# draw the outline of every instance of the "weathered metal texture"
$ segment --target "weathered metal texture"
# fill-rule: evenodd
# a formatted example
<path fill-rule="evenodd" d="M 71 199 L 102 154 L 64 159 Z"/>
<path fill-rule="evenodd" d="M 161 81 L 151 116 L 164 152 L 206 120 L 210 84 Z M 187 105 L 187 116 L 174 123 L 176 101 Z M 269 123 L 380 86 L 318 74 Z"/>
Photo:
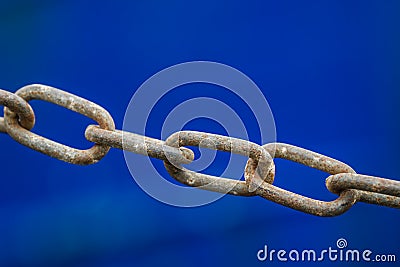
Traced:
<path fill-rule="evenodd" d="M 283 143 L 270 143 L 262 146 L 267 150 L 272 157 L 273 158 L 280 158 L 299 163 L 306 166 L 320 170 L 326 172 L 330 174 L 347 173 L 356 173 L 351 167 L 344 163 L 335 159 L 329 157 L 306 149 L 299 147 Z"/>
<path fill-rule="evenodd" d="M 30 105 L 23 99 L 17 95 L 10 92 L 6 91 L 0 89 L 0 104 L 6 107 L 10 110 L 17 114 L 19 122 L 21 126 L 28 130 L 32 129 L 35 123 L 35 116 L 33 111 Z M 6 132 L 6 128 L 5 126 L 4 119 L 0 116 L 0 132 Z"/>
<path fill-rule="evenodd" d="M 170 175 L 184 184 L 202 189 L 242 196 L 252 196 L 257 195 L 288 207 L 311 214 L 321 216 L 335 216 L 343 213 L 349 209 L 355 202 L 359 201 L 391 207 L 400 208 L 400 181 L 393 180 L 358 174 L 349 166 L 335 159 L 295 146 L 279 143 L 272 143 L 261 146 L 244 140 L 213 134 L 190 131 L 177 132 L 164 141 L 123 131 L 115 130 L 114 121 L 108 112 L 101 107 L 87 100 L 49 86 L 41 85 L 30 85 L 22 88 L 14 94 L 0 89 L 0 105 L 4 106 L 4 119 L 0 117 L 0 132 L 6 132 L 19 143 L 48 155 L 73 164 L 90 164 L 99 161 L 113 147 L 156 158 L 163 160 L 166 168 Z M 28 102 L 33 99 L 39 99 L 59 105 L 93 119 L 100 125 L 89 125 L 85 132 L 85 137 L 96 144 L 92 148 L 85 150 L 75 149 L 34 134 L 29 130 L 34 126 L 35 118 L 34 112 Z M 336 200 L 328 202 L 317 200 L 294 193 L 272 185 L 275 174 L 275 166 L 272 158 L 281 158 L 296 162 L 332 174 L 326 180 L 326 186 L 330 191 L 339 195 Z M 197 146 L 239 154 L 249 157 L 244 173 L 245 181 L 240 181 L 198 173 L 186 169 L 180 164 L 187 164 L 193 161 L 194 157 L 193 151 L 181 146 Z"/>
<path fill-rule="evenodd" d="M 265 182 L 262 186 L 257 189 L 257 195 L 277 203 L 296 210 L 306 213 L 319 216 L 327 217 L 336 216 L 342 214 L 352 207 L 358 199 L 359 195 L 357 190 L 353 190 L 351 189 L 342 191 L 337 199 L 332 201 L 323 201 L 314 199 L 294 193 L 266 183 Z"/>
<path fill-rule="evenodd" d="M 359 195 L 356 190 L 347 190 L 341 191 L 338 199 L 329 202 L 312 199 L 274 186 L 274 185 L 263 182 L 256 174 L 248 182 L 255 184 L 257 187 L 256 193 L 262 197 L 285 206 L 304 212 L 320 216 L 335 216 L 343 213 L 349 209 L 358 199 Z M 327 172 L 331 174 L 335 174 L 344 172 L 355 173 L 353 169 L 347 165 L 341 162 L 323 155 L 298 147 L 286 144 L 278 143 L 271 143 L 263 146 L 263 148 L 271 154 L 273 158 L 281 158 L 289 160 Z M 252 159 L 249 159 L 248 164 L 251 164 Z"/>
<path fill-rule="evenodd" d="M 2 117 L 0 117 L 0 132 L 1 132 L 5 133 L 6 131 L 4 120 L 4 118 Z"/>
<path fill-rule="evenodd" d="M 26 129 L 19 124 L 17 113 L 13 112 L 9 109 L 5 108 L 4 120 L 7 132 L 13 139 L 22 144 L 35 150 L 61 160 L 71 163 L 85 165 L 94 163 L 98 161 L 106 155 L 110 148 L 109 146 L 102 144 L 96 144 L 88 150 L 81 150 L 70 147 L 48 139 L 38 135 Z M 43 100 L 66 108 L 88 117 L 98 122 L 101 128 L 111 130 L 115 130 L 114 122 L 111 116 L 106 110 L 94 103 L 77 96 L 49 86 L 36 84 L 26 86 L 18 90 L 15 94 L 27 101 L 34 99 Z"/>
<path fill-rule="evenodd" d="M 187 164 L 193 161 L 194 157 L 194 154 L 192 150 L 183 147 L 177 148 L 165 145 L 164 141 L 124 131 L 117 130 L 113 131 L 103 129 L 95 125 L 89 125 L 85 132 L 86 139 L 97 144 L 104 144 L 116 148 L 151 157 L 163 160 L 168 160 L 167 156 L 172 157 L 172 161 L 181 163 L 182 164 Z"/>
<path fill-rule="evenodd" d="M 327 188 L 332 192 L 337 194 L 347 189 L 357 189 L 359 194 L 359 201 L 365 202 L 373 204 L 382 205 L 396 208 L 400 208 L 400 181 L 397 181 L 371 176 L 356 174 L 344 173 L 332 175 L 327 178 L 326 183 Z"/>
<path fill-rule="evenodd" d="M 252 158 L 254 163 L 250 166 L 245 174 L 247 177 L 253 176 L 257 173 L 261 180 L 272 184 L 274 177 L 274 164 L 270 155 L 260 146 L 251 142 L 235 138 L 207 133 L 191 131 L 181 131 L 174 134 L 167 138 L 166 145 L 175 147 L 188 146 L 196 146 L 239 154 L 245 156 Z M 167 153 L 168 160 L 164 162 L 165 167 L 171 176 L 180 182 L 184 184 L 202 189 L 223 193 L 227 193 L 235 195 L 248 196 L 256 195 L 253 189 L 252 191 L 246 182 L 212 176 L 191 171 L 183 167 L 178 163 L 173 161 Z"/>

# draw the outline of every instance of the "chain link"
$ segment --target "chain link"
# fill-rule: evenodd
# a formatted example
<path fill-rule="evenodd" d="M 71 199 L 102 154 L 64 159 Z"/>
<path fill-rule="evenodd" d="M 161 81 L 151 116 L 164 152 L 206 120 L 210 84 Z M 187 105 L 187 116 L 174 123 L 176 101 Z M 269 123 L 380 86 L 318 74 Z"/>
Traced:
<path fill-rule="evenodd" d="M 190 131 L 181 131 L 173 134 L 164 141 L 124 131 L 116 130 L 112 117 L 105 109 L 96 104 L 85 99 L 61 90 L 48 86 L 36 84 L 26 86 L 13 93 L 0 89 L 0 105 L 4 105 L 4 118 L 0 118 L 0 132 L 6 133 L 18 142 L 30 148 L 68 163 L 85 165 L 95 163 L 105 156 L 112 147 L 163 160 L 165 168 L 172 177 L 181 183 L 201 189 L 242 196 L 260 196 L 279 204 L 307 213 L 320 216 L 334 216 L 342 214 L 359 201 L 379 205 L 396 208 L 400 208 L 400 181 L 358 174 L 350 167 L 344 163 L 326 156 L 295 146 L 279 143 L 272 143 L 261 146 L 248 141 L 230 137 L 207 133 Z M 42 100 L 61 106 L 95 120 L 99 125 L 90 125 L 86 128 L 85 135 L 86 139 L 94 143 L 92 148 L 85 150 L 81 150 L 66 146 L 38 135 L 30 131 L 36 122 L 34 112 L 28 101 L 34 99 Z M 329 202 L 321 201 L 291 192 L 273 185 L 275 174 L 274 158 L 280 158 L 299 163 L 331 174 L 326 180 L 326 187 L 330 192 L 340 195 L 337 199 Z M 249 158 L 244 171 L 245 181 L 217 177 L 188 170 L 181 165 L 188 164 L 195 160 L 193 151 L 183 146 L 196 146 L 239 154 Z"/>
<path fill-rule="evenodd" d="M 275 167 L 271 157 L 262 147 L 254 143 L 239 139 L 230 137 L 207 133 L 188 131 L 182 131 L 171 135 L 166 141 L 166 145 L 175 147 L 186 146 L 196 146 L 239 154 L 245 156 L 249 157 L 256 163 L 249 165 L 245 174 L 246 180 L 257 173 L 261 180 L 272 184 L 274 177 L 274 171 Z M 168 160 L 164 161 L 164 165 L 170 175 L 180 182 L 187 185 L 196 187 L 207 190 L 223 193 L 227 193 L 235 195 L 248 196 L 255 195 L 255 188 L 250 188 L 245 181 L 237 181 L 230 179 L 216 177 L 191 171 L 181 166 L 171 158 L 167 153 Z"/>
<path fill-rule="evenodd" d="M 0 104 L 6 107 L 10 110 L 16 113 L 18 117 L 18 121 L 21 126 L 28 130 L 32 129 L 35 123 L 35 116 L 31 107 L 27 102 L 16 94 L 11 93 L 0 89 Z M 6 127 L 4 122 L 4 118 L 0 118 L 0 132 L 6 132 Z"/>
<path fill-rule="evenodd" d="M 48 155 L 55 158 L 71 163 L 85 165 L 94 163 L 98 161 L 107 154 L 110 148 L 108 145 L 100 144 L 95 144 L 92 148 L 85 150 L 75 149 L 48 139 L 38 135 L 21 126 L 18 121 L 18 113 L 12 112 L 7 106 L 4 110 L 5 120 L 5 127 L 8 134 L 16 141 L 30 148 Z M 18 90 L 15 95 L 27 101 L 34 99 L 50 102 L 81 114 L 90 118 L 99 123 L 100 127 L 109 130 L 115 130 L 114 122 L 111 116 L 106 110 L 94 103 L 77 96 L 49 86 L 39 85 L 34 84 L 26 86 Z"/>
<path fill-rule="evenodd" d="M 333 216 L 341 214 L 348 210 L 356 201 L 358 196 L 357 192 L 354 190 L 343 190 L 339 191 L 339 198 L 331 202 L 327 202 L 313 199 L 279 188 L 271 184 L 265 183 L 256 175 L 251 177 L 250 183 L 254 183 L 257 187 L 257 194 L 264 198 L 271 200 L 285 206 L 293 208 L 300 211 L 320 216 Z M 278 143 L 271 143 L 263 146 L 263 147 L 272 157 L 285 159 L 326 172 L 330 174 L 347 173 L 355 173 L 353 169 L 347 165 L 341 162 L 326 156 L 298 147 L 286 144 Z M 247 164 L 251 164 L 251 159 L 250 159 Z"/>

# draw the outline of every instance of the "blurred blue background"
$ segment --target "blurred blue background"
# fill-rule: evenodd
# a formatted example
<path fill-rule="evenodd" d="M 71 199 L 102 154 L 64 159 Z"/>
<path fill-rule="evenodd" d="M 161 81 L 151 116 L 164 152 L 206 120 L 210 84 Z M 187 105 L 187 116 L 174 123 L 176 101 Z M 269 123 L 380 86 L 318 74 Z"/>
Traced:
<path fill-rule="evenodd" d="M 399 163 L 400 31 L 400 3 L 396 1 L 211 1 L 47 1 L 17 0 L 0 2 L 0 88 L 12 91 L 31 83 L 48 84 L 85 97 L 105 107 L 114 117 L 117 128 L 121 128 L 125 110 L 133 93 L 150 76 L 171 65 L 194 60 L 208 60 L 227 64 L 245 73 L 263 90 L 275 117 L 278 141 L 299 145 L 344 161 L 360 173 L 400 179 Z M 53 159 L 22 146 L 3 134 L 1 138 L 0 221 L 0 266 L 214 266 L 223 265 L 240 266 L 275 265 L 279 262 L 258 262 L 255 253 L 266 244 L 273 249 L 323 249 L 335 245 L 337 238 L 346 237 L 350 248 L 370 249 L 376 253 L 395 253 L 400 261 L 400 214 L 398 210 L 359 203 L 342 216 L 331 218 L 321 218 L 301 213 L 257 197 L 251 198 L 227 196 L 207 206 L 188 209 L 172 207 L 158 202 L 147 195 L 135 184 L 126 166 L 122 151 L 114 149 L 99 163 L 89 166 L 75 166 Z M 86 148 L 91 145 L 84 137 L 85 127 L 92 122 L 84 117 L 43 101 L 31 101 L 37 117 L 35 132 L 75 147 Z M 336 198 L 323 186 L 327 174 L 278 159 L 276 184 L 299 193 L 326 200 Z M 201 130 L 223 133 L 221 126 L 206 120 L 199 120 L 186 127 Z M 154 116 L 152 124 L 156 137 L 163 118 Z M 220 172 L 218 164 L 207 171 L 213 174 Z M 337 263 L 325 262 L 326 267 Z M 170 100 L 177 105 L 177 97 Z M 288 265 L 298 265 L 302 263 L 284 263 Z"/>

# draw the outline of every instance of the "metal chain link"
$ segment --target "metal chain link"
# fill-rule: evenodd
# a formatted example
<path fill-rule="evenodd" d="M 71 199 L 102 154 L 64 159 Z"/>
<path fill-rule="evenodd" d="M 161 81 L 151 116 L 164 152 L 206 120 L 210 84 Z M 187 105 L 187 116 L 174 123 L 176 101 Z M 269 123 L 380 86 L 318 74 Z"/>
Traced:
<path fill-rule="evenodd" d="M 358 174 L 351 167 L 339 161 L 317 153 L 295 146 L 279 143 L 272 143 L 261 146 L 251 142 L 235 138 L 202 132 L 182 131 L 174 133 L 164 141 L 124 131 L 116 130 L 112 117 L 104 108 L 83 98 L 49 86 L 35 84 L 26 86 L 13 93 L 0 89 L 0 105 L 4 105 L 4 118 L 0 118 L 0 132 L 6 133 L 18 142 L 30 148 L 50 156 L 69 163 L 86 165 L 95 163 L 104 157 L 112 147 L 163 160 L 165 168 L 172 177 L 181 183 L 201 189 L 242 196 L 259 196 L 288 207 L 307 213 L 320 216 L 334 216 L 342 214 L 359 201 L 389 207 L 400 208 L 400 181 Z M 99 125 L 90 125 L 86 128 L 85 135 L 86 139 L 94 143 L 92 148 L 85 150 L 81 150 L 66 146 L 38 135 L 30 131 L 36 122 L 34 112 L 28 101 L 34 99 L 42 100 L 61 106 L 95 120 Z M 308 166 L 331 174 L 326 180 L 326 189 L 340 196 L 335 200 L 327 202 L 314 199 L 291 192 L 273 185 L 275 174 L 274 158 L 281 158 Z M 191 163 L 194 159 L 193 151 L 183 146 L 196 146 L 233 153 L 249 157 L 244 172 L 245 181 L 238 181 L 231 179 L 212 176 L 188 170 L 180 165 Z"/>

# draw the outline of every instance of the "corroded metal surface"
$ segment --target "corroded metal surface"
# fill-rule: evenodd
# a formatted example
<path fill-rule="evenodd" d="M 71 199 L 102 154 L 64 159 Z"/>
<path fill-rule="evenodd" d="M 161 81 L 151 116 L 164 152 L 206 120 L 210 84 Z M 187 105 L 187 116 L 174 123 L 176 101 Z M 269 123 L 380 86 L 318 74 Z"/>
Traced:
<path fill-rule="evenodd" d="M 259 196 L 288 207 L 307 213 L 320 216 L 335 216 L 343 213 L 359 201 L 396 208 L 400 208 L 400 181 L 393 180 L 358 174 L 348 165 L 332 158 L 295 146 L 279 143 L 272 143 L 261 146 L 248 141 L 230 137 L 207 133 L 190 131 L 177 132 L 164 141 L 124 131 L 115 130 L 114 122 L 110 114 L 100 106 L 80 97 L 52 87 L 43 85 L 29 85 L 20 89 L 14 94 L 0 89 L 0 105 L 4 106 L 4 119 L 0 117 L 0 132 L 6 132 L 19 143 L 50 156 L 70 163 L 83 165 L 95 163 L 105 156 L 111 147 L 122 149 L 143 155 L 163 160 L 165 167 L 170 175 L 181 183 L 201 189 L 243 196 Z M 75 149 L 42 137 L 30 131 L 35 122 L 35 115 L 28 101 L 34 99 L 39 99 L 59 105 L 95 120 L 100 125 L 89 125 L 85 132 L 86 139 L 94 143 L 92 148 L 85 150 Z M 326 187 L 332 192 L 339 195 L 338 199 L 331 201 L 323 201 L 314 199 L 288 191 L 273 185 L 275 174 L 274 158 L 281 158 L 296 162 L 331 174 L 326 180 Z M 193 151 L 183 146 L 198 146 L 242 155 L 249 158 L 244 171 L 245 181 L 222 178 L 191 171 L 181 166 L 193 162 L 194 156 Z"/>
<path fill-rule="evenodd" d="M 302 212 L 325 217 L 336 216 L 341 214 L 345 212 L 354 205 L 354 204 L 358 199 L 358 192 L 352 189 L 348 190 L 342 191 L 337 199 L 329 202 L 314 199 L 291 192 L 267 183 L 263 183 L 256 191 L 257 195 L 272 201 L 290 208 L 295 209 Z"/>
<path fill-rule="evenodd" d="M 191 131 L 182 131 L 174 134 L 167 138 L 166 144 L 173 147 L 190 146 L 200 146 L 206 148 L 229 152 L 252 158 L 255 163 L 250 166 L 245 174 L 248 177 L 256 175 L 263 181 L 268 183 L 272 183 L 274 178 L 274 165 L 271 156 L 260 146 L 252 142 L 230 137 L 207 133 Z M 170 160 L 164 162 L 165 167 L 172 177 L 184 184 L 202 189 L 218 192 L 245 196 L 254 195 L 255 193 L 248 185 L 245 181 L 240 181 L 203 174 L 191 171 L 181 166 L 177 163 Z"/>
<path fill-rule="evenodd" d="M 0 104 L 6 107 L 10 110 L 14 112 L 18 115 L 19 123 L 21 126 L 28 130 L 32 129 L 35 123 L 35 116 L 33 111 L 31 107 L 24 99 L 17 95 L 4 90 L 0 90 Z M 5 126 L 4 119 L 0 117 L 0 132 L 6 132 L 6 128 Z"/>
<path fill-rule="evenodd" d="M 95 125 L 89 125 L 85 132 L 86 139 L 97 144 L 104 144 L 116 148 L 151 157 L 163 160 L 168 160 L 167 155 L 175 162 L 178 162 L 182 164 L 187 164 L 194 160 L 194 153 L 189 149 L 183 147 L 181 148 L 177 148 L 165 145 L 164 141 L 124 131 L 117 130 L 113 131 L 103 129 Z"/>
<path fill-rule="evenodd" d="M 101 144 L 95 144 L 92 148 L 85 150 L 81 150 L 73 148 L 67 146 L 40 136 L 26 129 L 19 124 L 17 113 L 13 112 L 9 109 L 5 107 L 5 124 L 8 134 L 16 141 L 28 147 L 58 159 L 71 163 L 85 165 L 95 163 L 105 156 L 109 150 L 109 146 Z M 18 90 L 15 94 L 27 101 L 34 99 L 43 100 L 66 108 L 88 117 L 99 123 L 100 127 L 110 130 L 115 130 L 114 122 L 111 116 L 106 110 L 94 103 L 77 96 L 49 86 L 41 85 L 28 85 Z"/>
<path fill-rule="evenodd" d="M 329 190 L 334 193 L 339 194 L 343 191 L 349 189 L 355 189 L 359 192 L 359 196 L 358 201 L 374 204 L 381 205 L 398 208 L 400 207 L 400 181 L 395 181 L 393 180 L 364 175 L 356 174 L 344 173 L 340 173 L 335 175 L 329 176 L 326 181 L 326 185 Z"/>
<path fill-rule="evenodd" d="M 6 132 L 6 130 L 4 122 L 4 118 L 2 117 L 0 117 L 0 132 L 4 132 L 2 133 Z"/>
<path fill-rule="evenodd" d="M 273 158 L 280 158 L 299 163 L 306 166 L 320 170 L 326 172 L 330 174 L 347 173 L 356 173 L 351 167 L 344 163 L 337 160 L 321 154 L 299 147 L 287 144 L 281 143 L 270 143 L 262 146 L 267 150 Z"/>
<path fill-rule="evenodd" d="M 341 191 L 338 199 L 329 202 L 317 200 L 294 193 L 264 182 L 256 175 L 247 181 L 257 187 L 257 194 L 262 197 L 285 206 L 307 213 L 320 216 L 335 216 L 344 213 L 357 201 L 359 193 L 354 190 L 347 190 Z M 281 158 L 296 162 L 331 174 L 344 173 L 355 173 L 353 169 L 347 165 L 339 161 L 323 155 L 298 147 L 286 144 L 278 143 L 272 143 L 262 146 L 274 158 Z M 251 164 L 252 159 L 249 159 L 248 164 Z"/>

